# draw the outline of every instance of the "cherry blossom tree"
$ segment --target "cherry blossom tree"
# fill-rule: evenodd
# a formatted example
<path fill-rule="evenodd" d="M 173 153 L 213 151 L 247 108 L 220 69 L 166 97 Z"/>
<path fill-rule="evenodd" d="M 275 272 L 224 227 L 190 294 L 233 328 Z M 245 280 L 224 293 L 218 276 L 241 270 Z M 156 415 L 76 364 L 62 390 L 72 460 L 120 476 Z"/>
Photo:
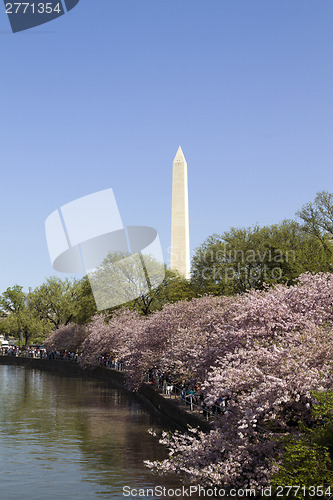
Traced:
<path fill-rule="evenodd" d="M 290 288 L 280 285 L 264 291 L 255 291 L 239 297 L 231 306 L 234 312 L 233 321 L 221 325 L 221 338 L 215 363 L 211 367 L 204 385 L 205 400 L 208 405 L 212 405 L 220 397 L 229 399 L 227 410 L 209 434 L 191 430 L 188 434 L 163 435 L 161 440 L 169 449 L 169 458 L 161 462 L 146 462 L 149 467 L 160 472 L 171 471 L 185 473 L 193 480 L 199 480 L 207 485 L 220 484 L 231 487 L 257 487 L 268 482 L 277 469 L 282 448 L 280 436 L 294 431 L 298 420 L 309 421 L 311 408 L 314 398 L 311 391 L 322 391 L 331 387 L 333 382 L 332 364 L 333 354 L 333 276 L 329 274 L 312 275 L 306 274 L 301 276 L 298 284 Z"/>
<path fill-rule="evenodd" d="M 169 448 L 169 457 L 161 462 L 148 462 L 147 466 L 162 473 L 171 471 L 187 474 L 191 480 L 199 480 L 206 484 L 223 484 L 227 486 L 254 487 L 266 484 L 277 470 L 282 449 L 281 436 L 295 432 L 297 421 L 310 422 L 312 405 L 314 400 L 313 391 L 322 391 L 331 387 L 333 382 L 333 275 L 329 273 L 314 275 L 307 273 L 300 276 L 298 283 L 292 286 L 279 285 L 259 291 L 252 291 L 233 297 L 216 297 L 208 296 L 166 305 L 162 310 L 145 317 L 140 316 L 134 311 L 120 309 L 109 319 L 102 315 L 96 316 L 87 328 L 88 335 L 82 346 L 81 364 L 86 365 L 97 364 L 99 356 L 112 353 L 124 361 L 129 388 L 138 390 L 148 369 L 157 368 L 172 375 L 176 381 L 184 379 L 199 382 L 206 405 L 211 406 L 220 398 L 228 398 L 227 411 L 217 420 L 214 428 L 207 434 L 194 429 L 187 433 L 164 434 L 161 441 Z"/>
<path fill-rule="evenodd" d="M 86 329 L 84 325 L 79 325 L 72 323 L 54 330 L 48 338 L 43 343 L 45 347 L 49 350 L 56 350 L 60 351 L 64 350 L 74 352 L 81 349 L 82 344 L 87 335 Z"/>
<path fill-rule="evenodd" d="M 126 372 L 130 387 L 135 388 L 137 385 L 134 367 L 138 367 L 142 361 L 142 358 L 146 358 L 149 354 L 145 352 L 142 341 L 145 318 L 139 315 L 136 311 L 123 308 L 116 311 L 110 319 L 106 314 L 96 315 L 87 326 L 88 335 L 82 346 L 82 353 L 79 359 L 80 364 L 85 367 L 98 365 L 100 356 L 109 356 L 116 357 L 124 362 L 126 366 Z M 145 365 L 139 372 L 144 374 L 146 370 Z M 140 377 L 138 384 L 141 384 L 142 380 Z"/>

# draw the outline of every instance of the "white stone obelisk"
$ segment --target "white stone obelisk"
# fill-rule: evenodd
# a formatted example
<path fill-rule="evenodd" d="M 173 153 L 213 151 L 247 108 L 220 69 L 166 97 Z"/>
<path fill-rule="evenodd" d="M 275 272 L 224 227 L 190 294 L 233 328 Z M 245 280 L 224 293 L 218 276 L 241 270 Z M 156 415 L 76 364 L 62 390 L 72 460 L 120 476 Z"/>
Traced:
<path fill-rule="evenodd" d="M 189 220 L 188 197 L 188 187 L 187 164 L 184 155 L 180 146 L 173 162 L 172 202 L 171 240 L 171 261 L 170 266 L 172 270 L 177 270 L 185 279 L 190 279 L 190 256 L 189 233 Z"/>

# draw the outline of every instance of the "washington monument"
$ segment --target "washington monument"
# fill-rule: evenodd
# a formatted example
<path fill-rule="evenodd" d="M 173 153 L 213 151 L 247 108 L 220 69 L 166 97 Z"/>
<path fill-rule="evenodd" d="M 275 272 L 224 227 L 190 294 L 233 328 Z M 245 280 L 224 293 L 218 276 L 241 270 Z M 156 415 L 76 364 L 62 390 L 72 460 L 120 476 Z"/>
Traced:
<path fill-rule="evenodd" d="M 189 234 L 189 220 L 188 197 L 188 188 L 187 165 L 184 155 L 180 146 L 173 162 L 172 202 L 171 240 L 171 269 L 177 271 L 186 279 L 190 279 L 190 257 Z"/>

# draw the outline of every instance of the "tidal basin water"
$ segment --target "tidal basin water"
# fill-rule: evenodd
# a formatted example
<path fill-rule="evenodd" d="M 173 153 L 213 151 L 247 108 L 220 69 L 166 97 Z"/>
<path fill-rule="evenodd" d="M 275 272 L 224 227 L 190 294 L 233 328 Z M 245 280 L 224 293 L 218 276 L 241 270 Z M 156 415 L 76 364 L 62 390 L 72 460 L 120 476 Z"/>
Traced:
<path fill-rule="evenodd" d="M 166 457 L 164 448 L 146 431 L 150 428 L 161 429 L 161 424 L 133 398 L 120 390 L 111 388 L 98 381 L 70 377 L 17 366 L 0 366 L 0 498 L 6 500 L 41 500 L 52 499 L 67 500 L 124 499 L 123 487 L 138 488 L 161 486 L 168 488 L 181 488 L 180 478 L 152 476 L 143 464 L 143 460 L 160 459 Z M 150 495 L 144 498 L 162 498 Z"/>

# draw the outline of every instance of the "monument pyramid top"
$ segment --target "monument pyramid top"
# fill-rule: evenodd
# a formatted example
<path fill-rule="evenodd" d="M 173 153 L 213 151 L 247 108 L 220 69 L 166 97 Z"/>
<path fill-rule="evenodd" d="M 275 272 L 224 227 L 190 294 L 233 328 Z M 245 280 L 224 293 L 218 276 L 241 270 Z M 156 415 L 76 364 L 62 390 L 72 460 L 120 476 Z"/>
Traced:
<path fill-rule="evenodd" d="M 178 150 L 174 159 L 174 164 L 175 162 L 180 163 L 186 163 L 186 161 L 183 152 L 181 148 L 181 146 L 179 146 Z"/>

